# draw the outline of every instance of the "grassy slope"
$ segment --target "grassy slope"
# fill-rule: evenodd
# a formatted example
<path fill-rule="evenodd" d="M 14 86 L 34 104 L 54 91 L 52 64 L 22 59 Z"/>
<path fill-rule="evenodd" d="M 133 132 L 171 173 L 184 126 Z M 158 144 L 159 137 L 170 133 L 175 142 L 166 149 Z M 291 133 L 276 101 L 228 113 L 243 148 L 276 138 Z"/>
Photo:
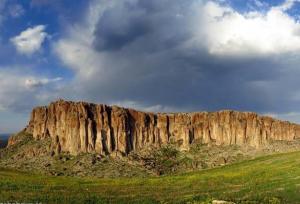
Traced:
<path fill-rule="evenodd" d="M 45 203 L 103 203 L 107 202 L 114 203 L 158 203 L 163 202 L 176 203 L 200 203 L 210 198 L 230 200 L 239 203 L 300 203 L 300 152 L 281 154 L 263 157 L 254 160 L 248 161 L 213 169 L 175 176 L 168 176 L 156 178 L 130 178 L 108 179 L 81 178 L 67 177 L 50 177 L 1 169 L 0 172 L 0 202 L 9 201 L 29 202 L 38 201 Z"/>

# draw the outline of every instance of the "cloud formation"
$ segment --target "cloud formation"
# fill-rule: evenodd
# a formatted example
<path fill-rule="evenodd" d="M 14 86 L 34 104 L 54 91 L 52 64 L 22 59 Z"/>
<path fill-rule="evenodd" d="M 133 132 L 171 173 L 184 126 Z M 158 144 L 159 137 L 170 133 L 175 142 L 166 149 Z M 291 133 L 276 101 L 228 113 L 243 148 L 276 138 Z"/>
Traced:
<path fill-rule="evenodd" d="M 290 118 L 295 121 L 300 112 L 299 70 L 298 65 L 300 61 L 300 24 L 298 18 L 290 14 L 298 0 L 287 0 L 275 6 L 259 0 L 252 0 L 245 3 L 249 8 L 242 11 L 232 6 L 229 0 L 118 0 L 92 0 L 83 18 L 79 11 L 90 1 L 80 1 L 81 5 L 74 10 L 66 7 L 61 0 L 31 0 L 30 9 L 51 8 L 51 12 L 57 13 L 58 19 L 54 26 L 48 22 L 48 29 L 43 25 L 28 28 L 15 37 L 11 38 L 10 50 L 0 55 L 4 59 L 15 52 L 13 44 L 20 55 L 14 56 L 22 62 L 29 63 L 28 68 L 10 66 L 4 69 L 0 65 L 0 86 L 5 88 L 0 89 L 0 109 L 8 111 L 30 110 L 33 106 L 47 103 L 61 97 L 74 100 L 85 100 L 98 103 L 118 104 L 118 105 L 151 111 L 191 111 L 229 109 L 266 113 L 285 119 Z M 28 57 L 41 50 L 50 30 L 56 36 L 48 42 L 53 51 L 42 53 L 36 57 Z M 59 23 L 66 31 L 56 30 Z M 65 80 L 55 77 L 59 75 L 69 79 Z M 64 66 L 57 64 L 57 56 Z M 63 71 L 62 67 L 69 69 Z"/>
<path fill-rule="evenodd" d="M 61 76 L 56 78 L 50 79 L 46 78 L 38 79 L 34 78 L 30 78 L 25 80 L 25 86 L 28 88 L 37 88 L 42 87 L 51 83 L 58 82 L 62 80 Z"/>
<path fill-rule="evenodd" d="M 203 8 L 199 20 L 203 22 L 202 26 L 199 26 L 195 34 L 201 36 L 201 43 L 204 37 L 205 41 L 207 41 L 207 47 L 210 53 L 224 55 L 246 55 L 279 54 L 283 54 L 289 52 L 296 52 L 300 50 L 300 23 L 295 19 L 287 14 L 286 10 L 290 9 L 296 1 L 289 0 L 279 6 L 270 8 L 266 13 L 262 12 L 254 11 L 243 14 L 227 6 L 223 6 L 213 2 L 208 2 Z"/>
<path fill-rule="evenodd" d="M 44 41 L 48 35 L 45 31 L 46 26 L 42 25 L 38 25 L 38 26 L 28 28 L 20 33 L 18 36 L 11 38 L 11 42 L 13 43 L 17 50 L 20 54 L 31 55 L 36 52 L 39 51 Z"/>
<path fill-rule="evenodd" d="M 300 2 L 299 0 L 286 0 L 280 5 L 272 8 L 278 9 L 276 10 L 286 11 L 290 9 L 294 6 L 295 3 Z"/>
<path fill-rule="evenodd" d="M 47 78 L 41 75 L 33 73 L 31 69 L 27 67 L 20 67 L 17 66 L 13 67 L 0 67 L 0 87 L 6 87 L 0 89 L 0 111 L 7 111 L 12 110 L 18 112 L 24 112 L 28 114 L 29 111 L 31 111 L 32 106 L 40 105 L 48 102 L 54 98 L 58 97 L 56 94 L 58 93 L 60 88 L 59 84 L 62 79 L 60 78 Z"/>
<path fill-rule="evenodd" d="M 74 71 L 75 77 L 70 92 L 77 96 L 77 98 L 68 95 L 70 99 L 78 99 L 106 103 L 130 104 L 138 108 L 146 109 L 153 107 L 157 110 L 182 111 L 230 109 L 255 111 L 263 113 L 271 112 L 279 114 L 299 110 L 299 98 L 291 97 L 299 94 L 297 88 L 298 81 L 297 77 L 300 73 L 297 68 L 299 61 L 299 55 L 295 52 L 300 50 L 299 22 L 287 14 L 286 10 L 292 7 L 294 2 L 288 1 L 277 7 L 271 7 L 265 12 L 253 11 L 246 13 L 242 13 L 225 4 L 214 1 L 201 2 L 194 0 L 181 1 L 177 0 L 137 0 L 111 1 L 99 0 L 92 3 L 88 11 L 85 22 L 69 27 L 68 31 L 69 35 L 57 42 L 55 46 L 55 51 L 65 65 Z"/>

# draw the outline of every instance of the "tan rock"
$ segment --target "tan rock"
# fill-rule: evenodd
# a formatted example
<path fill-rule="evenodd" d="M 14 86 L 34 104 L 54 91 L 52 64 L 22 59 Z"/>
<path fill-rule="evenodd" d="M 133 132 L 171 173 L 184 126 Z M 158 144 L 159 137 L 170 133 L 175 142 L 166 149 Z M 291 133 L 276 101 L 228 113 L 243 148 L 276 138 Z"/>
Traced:
<path fill-rule="evenodd" d="M 221 200 L 214 200 L 213 199 L 212 204 L 235 204 L 235 203 L 227 201 Z"/>
<path fill-rule="evenodd" d="M 277 120 L 267 117 L 248 112 L 224 111 L 216 112 L 178 113 L 170 114 L 158 113 L 158 114 L 142 112 L 130 109 L 121 108 L 116 106 L 99 105 L 80 102 L 69 102 L 61 100 L 50 104 L 48 107 L 41 107 L 35 108 L 32 112 L 29 124 L 25 131 L 32 134 L 35 139 L 42 139 L 47 137 L 51 137 L 56 151 L 70 152 L 72 154 L 77 154 L 81 152 L 94 152 L 102 154 L 109 154 L 113 152 L 118 152 L 125 155 L 134 150 L 139 150 L 151 146 L 159 146 L 170 143 L 175 144 L 183 150 L 189 149 L 190 145 L 196 142 L 205 144 L 228 145 L 248 145 L 257 148 L 263 147 L 273 140 L 280 140 L 291 141 L 300 136 L 300 126 L 292 123 Z"/>

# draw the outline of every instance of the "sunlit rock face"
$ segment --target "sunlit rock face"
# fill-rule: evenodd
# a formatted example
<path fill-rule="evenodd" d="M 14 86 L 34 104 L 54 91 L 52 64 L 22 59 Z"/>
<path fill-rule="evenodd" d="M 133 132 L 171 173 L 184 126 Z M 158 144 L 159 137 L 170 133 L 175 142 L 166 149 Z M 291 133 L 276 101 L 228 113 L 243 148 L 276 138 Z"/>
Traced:
<path fill-rule="evenodd" d="M 132 151 L 141 149 L 153 146 L 158 147 L 165 144 L 175 144 L 182 150 L 187 150 L 194 143 L 225 145 L 246 145 L 258 148 L 265 147 L 271 140 L 280 140 L 291 141 L 300 136 L 300 126 L 298 125 L 273 119 L 269 117 L 259 116 L 255 113 L 230 111 L 186 113 L 174 113 L 170 114 L 160 113 L 150 113 L 138 111 L 131 109 L 122 108 L 115 106 L 99 105 L 82 102 L 70 102 L 61 100 L 50 104 L 48 107 L 37 107 L 32 112 L 29 124 L 25 131 L 32 134 L 34 138 L 40 140 L 51 136 L 55 150 L 77 154 L 83 152 L 87 152 L 103 154 L 110 154 L 114 152 L 121 153 L 125 155 Z"/>

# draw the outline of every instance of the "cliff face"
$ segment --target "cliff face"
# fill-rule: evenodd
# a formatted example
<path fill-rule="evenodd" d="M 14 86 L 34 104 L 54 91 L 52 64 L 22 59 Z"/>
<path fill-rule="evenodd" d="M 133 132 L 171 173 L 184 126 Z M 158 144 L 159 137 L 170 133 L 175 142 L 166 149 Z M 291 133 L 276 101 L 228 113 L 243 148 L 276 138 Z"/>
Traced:
<path fill-rule="evenodd" d="M 139 150 L 151 146 L 159 146 L 170 143 L 176 144 L 182 149 L 188 149 L 192 143 L 196 143 L 224 145 L 248 145 L 258 148 L 267 145 L 272 140 L 283 140 L 290 141 L 300 137 L 300 126 L 298 125 L 273 119 L 269 117 L 261 117 L 254 113 L 229 111 L 189 113 L 161 114 L 147 113 L 113 106 L 99 105 L 80 102 L 73 102 L 60 101 L 52 103 L 47 107 L 41 107 L 35 108 L 32 112 L 30 122 L 25 132 L 31 133 L 35 139 L 43 139 L 47 137 L 51 137 L 53 141 L 53 145 L 56 151 L 70 152 L 72 154 L 77 154 L 81 152 L 94 152 L 104 154 L 109 154 L 113 152 L 119 152 L 126 154 L 134 150 Z"/>

